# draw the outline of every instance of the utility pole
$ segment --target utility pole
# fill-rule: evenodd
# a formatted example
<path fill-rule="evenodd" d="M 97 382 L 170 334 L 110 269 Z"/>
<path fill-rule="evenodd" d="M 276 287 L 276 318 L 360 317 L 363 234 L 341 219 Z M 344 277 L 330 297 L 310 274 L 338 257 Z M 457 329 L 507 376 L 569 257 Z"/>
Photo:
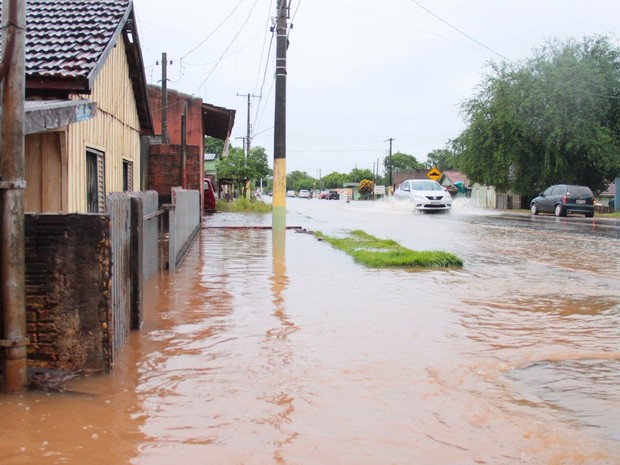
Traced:
<path fill-rule="evenodd" d="M 276 78 L 274 130 L 274 160 L 273 191 L 273 204 L 272 229 L 283 231 L 286 227 L 286 198 L 285 194 L 286 188 L 286 93 L 288 30 L 288 11 L 287 0 L 277 0 L 276 35 L 276 65 L 275 74 Z"/>
<path fill-rule="evenodd" d="M 389 141 L 390 144 L 389 149 L 389 189 L 393 189 L 393 176 L 392 155 L 392 142 L 396 139 L 392 138 L 391 138 L 383 142 L 385 142 Z"/>
<path fill-rule="evenodd" d="M 2 29 L 2 60 L 0 64 L 1 95 L 0 178 L 0 310 L 2 318 L 1 324 L 0 347 L 2 351 L 3 392 L 21 392 L 27 387 L 27 351 L 28 339 L 26 329 L 25 290 L 25 219 L 24 215 L 25 163 L 25 137 L 24 133 L 25 113 L 24 109 L 25 77 L 26 0 L 3 0 Z"/>
<path fill-rule="evenodd" d="M 167 55 L 164 51 L 162 54 L 162 109 L 161 113 L 162 123 L 161 135 L 162 139 L 162 143 L 167 144 L 169 143 L 169 139 L 167 125 L 167 60 Z"/>
<path fill-rule="evenodd" d="M 256 96 L 249 93 L 247 95 L 247 135 L 244 141 L 244 150 L 246 162 L 245 163 L 247 166 L 247 161 L 250 155 L 251 141 L 251 121 L 250 123 L 251 115 L 251 98 Z M 250 190 L 250 184 L 251 180 L 247 178 L 245 185 L 246 196 L 249 198 L 251 193 Z M 239 96 L 246 97 L 246 95 L 238 94 L 236 95 Z"/>
<path fill-rule="evenodd" d="M 245 140 L 247 141 L 244 147 L 244 151 L 246 155 L 246 158 L 248 158 L 250 154 L 250 143 L 252 135 L 251 136 L 252 131 L 250 119 L 251 119 L 251 98 L 259 98 L 262 96 L 257 96 L 249 93 L 247 94 L 237 94 L 237 96 L 243 97 L 247 97 L 247 135 Z"/>
<path fill-rule="evenodd" d="M 187 102 L 185 102 L 181 119 L 181 154 L 180 177 L 180 184 L 183 189 L 187 189 Z"/>
<path fill-rule="evenodd" d="M 243 142 L 243 149 L 244 155 L 246 152 L 246 137 L 237 137 L 234 139 L 239 139 L 243 141 L 242 144 Z"/>
<path fill-rule="evenodd" d="M 237 97 L 247 97 L 248 101 L 248 116 L 247 135 L 244 140 L 246 141 L 243 145 L 243 150 L 245 153 L 245 158 L 248 158 L 250 155 L 250 140 L 252 140 L 252 126 L 250 122 L 250 118 L 251 98 L 260 98 L 260 95 L 246 94 L 237 94 Z M 239 137 L 236 139 L 240 139 Z"/>

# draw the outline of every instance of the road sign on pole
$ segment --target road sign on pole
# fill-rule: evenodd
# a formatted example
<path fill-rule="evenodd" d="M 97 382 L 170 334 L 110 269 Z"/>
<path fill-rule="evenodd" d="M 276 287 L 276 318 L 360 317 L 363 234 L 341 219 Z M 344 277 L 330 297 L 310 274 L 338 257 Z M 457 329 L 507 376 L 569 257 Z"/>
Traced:
<path fill-rule="evenodd" d="M 442 174 L 436 167 L 434 167 L 427 173 L 427 177 L 432 180 L 437 181 L 441 178 Z"/>

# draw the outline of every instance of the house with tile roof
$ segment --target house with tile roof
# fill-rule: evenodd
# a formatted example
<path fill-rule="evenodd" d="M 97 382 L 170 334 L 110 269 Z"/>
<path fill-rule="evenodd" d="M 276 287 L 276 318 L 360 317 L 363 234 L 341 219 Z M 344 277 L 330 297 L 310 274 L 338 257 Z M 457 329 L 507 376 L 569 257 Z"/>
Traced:
<path fill-rule="evenodd" d="M 104 213 L 106 195 L 110 192 L 141 190 L 143 167 L 147 162 L 141 154 L 141 137 L 154 133 L 146 87 L 146 81 L 133 4 L 131 0 L 26 0 L 25 99 L 25 153 L 26 175 L 25 211 L 30 212 L 61 212 Z"/>

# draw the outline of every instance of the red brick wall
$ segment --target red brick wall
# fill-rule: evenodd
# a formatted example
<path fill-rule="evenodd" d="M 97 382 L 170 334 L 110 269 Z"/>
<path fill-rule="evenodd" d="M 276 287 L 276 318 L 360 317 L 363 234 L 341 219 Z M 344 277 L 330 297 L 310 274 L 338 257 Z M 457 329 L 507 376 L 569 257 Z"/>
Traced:
<path fill-rule="evenodd" d="M 193 145 L 200 146 L 204 144 L 204 129 L 202 125 L 202 99 L 178 92 L 174 90 L 168 89 L 167 94 L 167 125 L 169 140 L 171 144 L 181 145 L 181 119 L 184 109 L 187 108 L 186 115 L 186 140 L 188 145 Z M 161 123 L 162 93 L 160 87 L 150 85 L 148 88 L 148 95 L 149 101 L 152 111 L 152 116 L 155 134 L 161 134 L 162 125 Z"/>
<path fill-rule="evenodd" d="M 182 147 L 179 145 L 151 145 L 150 150 L 149 173 L 150 184 L 149 189 L 157 191 L 161 197 L 169 198 L 171 194 L 170 188 L 180 186 L 190 190 L 197 190 L 202 192 L 201 171 L 201 147 L 197 146 L 187 146 L 186 167 L 186 186 L 181 186 L 180 169 L 182 154 Z"/>
<path fill-rule="evenodd" d="M 25 216 L 26 250 L 26 308 L 27 330 L 30 341 L 28 348 L 28 366 L 69 371 L 109 371 L 111 366 L 110 340 L 111 322 L 111 301 L 110 284 L 111 268 L 110 219 L 105 215 L 74 215 L 30 214 Z"/>

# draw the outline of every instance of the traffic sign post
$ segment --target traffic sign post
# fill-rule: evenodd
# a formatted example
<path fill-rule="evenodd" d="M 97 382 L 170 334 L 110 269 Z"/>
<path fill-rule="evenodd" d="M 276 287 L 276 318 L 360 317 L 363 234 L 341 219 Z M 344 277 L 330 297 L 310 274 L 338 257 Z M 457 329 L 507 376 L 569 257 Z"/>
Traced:
<path fill-rule="evenodd" d="M 427 173 L 427 177 L 432 180 L 437 181 L 441 178 L 442 174 L 436 167 L 434 167 Z"/>

